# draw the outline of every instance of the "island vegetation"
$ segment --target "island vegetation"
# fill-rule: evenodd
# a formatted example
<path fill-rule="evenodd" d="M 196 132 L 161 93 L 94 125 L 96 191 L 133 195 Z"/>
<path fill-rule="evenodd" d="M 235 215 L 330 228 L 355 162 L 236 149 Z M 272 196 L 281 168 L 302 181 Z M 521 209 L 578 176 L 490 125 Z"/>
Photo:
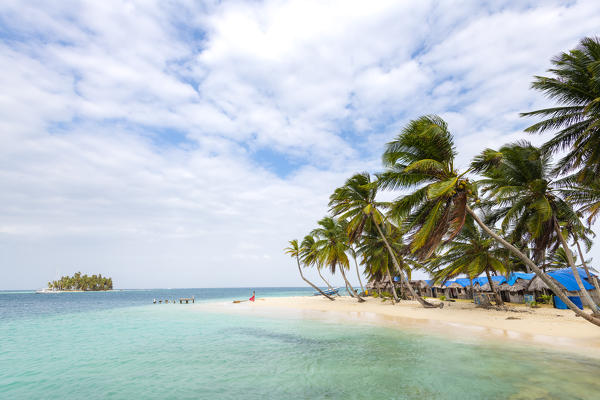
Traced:
<path fill-rule="evenodd" d="M 594 283 L 593 291 L 600 291 L 587 266 L 581 246 L 589 251 L 594 233 L 590 227 L 600 214 L 600 38 L 584 38 L 576 48 L 553 58 L 549 76 L 536 76 L 531 86 L 556 104 L 548 108 L 522 113 L 521 116 L 537 120 L 524 131 L 528 134 L 552 133 L 549 141 L 538 147 L 524 139 L 495 148 L 483 149 L 466 168 L 458 169 L 456 145 L 447 123 L 437 115 L 424 115 L 411 120 L 399 134 L 386 144 L 382 156 L 382 169 L 376 173 L 360 172 L 351 177 L 330 196 L 330 211 L 302 241 L 292 240 L 286 251 L 306 268 L 327 269 L 332 273 L 340 273 L 351 296 L 361 303 L 364 296 L 351 286 L 344 273 L 352 268 L 350 259 L 358 256 L 363 272 L 371 281 L 388 282 L 393 292 L 392 303 L 399 300 L 394 281 L 400 280 L 400 296 L 417 300 L 423 307 L 436 307 L 415 291 L 410 280 L 411 272 L 417 269 L 425 271 L 439 284 L 463 274 L 471 283 L 483 273 L 499 306 L 503 302 L 492 277 L 508 276 L 514 272 L 525 273 L 539 278 L 549 291 L 580 317 L 600 327 L 600 306 L 585 288 Z M 567 268 L 577 282 L 579 295 L 591 312 L 580 309 L 548 273 L 552 268 Z M 398 191 L 397 199 L 387 202 L 378 201 L 377 193 L 382 190 Z M 575 250 L 581 264 L 576 264 Z"/>
<path fill-rule="evenodd" d="M 77 272 L 72 276 L 64 276 L 57 280 L 48 283 L 48 288 L 52 289 L 65 291 L 69 290 L 92 291 L 112 290 L 113 286 L 112 278 L 108 277 L 103 277 L 101 274 L 88 276 L 87 274 L 81 274 L 81 272 Z"/>

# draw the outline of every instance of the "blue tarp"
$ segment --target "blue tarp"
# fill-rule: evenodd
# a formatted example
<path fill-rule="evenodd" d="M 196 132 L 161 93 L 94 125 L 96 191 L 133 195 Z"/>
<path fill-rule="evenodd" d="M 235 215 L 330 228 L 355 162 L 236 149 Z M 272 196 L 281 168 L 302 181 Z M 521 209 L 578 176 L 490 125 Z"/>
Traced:
<path fill-rule="evenodd" d="M 563 268 L 546 273 L 564 287 L 567 291 L 578 291 L 579 287 L 570 268 Z M 536 276 L 534 273 L 512 272 L 508 280 L 503 276 L 492 276 L 492 280 L 496 285 L 500 285 L 506 282 L 510 286 L 514 285 L 517 279 L 531 280 Z M 576 268 L 582 278 L 585 288 L 592 291 L 594 288 L 590 283 L 584 269 L 582 268 Z M 469 287 L 470 283 L 469 279 L 465 278 L 460 278 L 453 281 L 448 281 L 444 283 L 447 286 L 454 282 L 455 282 L 464 287 Z M 473 278 L 473 285 L 478 284 L 482 286 L 488 283 L 486 275 L 481 277 Z M 426 282 L 429 287 L 433 285 L 433 280 L 427 280 Z"/>
<path fill-rule="evenodd" d="M 434 280 L 427 280 L 425 281 L 428 287 L 432 287 L 434 284 Z M 452 281 L 447 281 L 442 284 L 439 286 L 448 285 L 454 282 Z"/>
<path fill-rule="evenodd" d="M 527 281 L 531 280 L 535 277 L 535 273 L 534 273 L 513 272 L 509 277 L 508 282 L 507 280 L 508 285 L 513 286 L 517 280 L 518 279 L 528 280 Z"/>
<path fill-rule="evenodd" d="M 482 286 L 488 283 L 488 280 L 486 276 L 475 278 L 473 280 L 473 285 L 478 284 Z M 507 281 L 505 277 L 503 276 L 492 276 L 492 280 L 494 284 L 499 285 Z"/>
<path fill-rule="evenodd" d="M 470 285 L 470 280 L 466 278 L 458 278 L 460 279 L 456 279 L 455 282 L 463 287 L 469 287 Z"/>
<path fill-rule="evenodd" d="M 580 290 L 579 286 L 576 281 L 572 271 L 570 268 L 561 269 L 548 272 L 547 275 L 551 277 L 564 287 L 567 291 L 578 291 Z M 581 278 L 584 285 L 585 289 L 591 290 L 595 288 L 587 281 L 587 276 L 582 268 L 578 268 L 578 272 Z"/>
<path fill-rule="evenodd" d="M 554 302 L 554 307 L 558 309 L 568 309 L 567 305 L 557 296 L 553 296 Z M 578 308 L 583 310 L 583 307 L 582 302 L 579 296 L 570 296 L 568 297 Z"/>

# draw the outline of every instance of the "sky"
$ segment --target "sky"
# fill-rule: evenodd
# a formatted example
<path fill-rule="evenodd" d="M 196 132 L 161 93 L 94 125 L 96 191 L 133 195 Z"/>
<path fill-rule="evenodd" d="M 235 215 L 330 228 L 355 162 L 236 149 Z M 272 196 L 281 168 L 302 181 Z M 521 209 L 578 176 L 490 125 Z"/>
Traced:
<path fill-rule="evenodd" d="M 426 114 L 439 114 L 449 123 L 458 150 L 458 167 L 464 167 L 479 151 L 523 138 L 539 144 L 548 137 L 530 136 L 521 131 L 533 122 L 517 114 L 552 104 L 529 87 L 533 76 L 545 74 L 554 55 L 575 47 L 582 37 L 600 35 L 600 1 L 578 1 L 282 1 L 27 1 L 3 0 L 0 7 L 0 289 L 36 289 L 59 276 L 80 271 L 111 276 L 118 288 L 302 286 L 295 262 L 282 252 L 288 240 L 305 236 L 327 212 L 328 195 L 356 171 L 380 172 L 382 149 L 408 121 Z M 600 261 L 600 245 L 588 255 Z M 308 278 L 317 280 L 316 272 L 306 271 Z"/>

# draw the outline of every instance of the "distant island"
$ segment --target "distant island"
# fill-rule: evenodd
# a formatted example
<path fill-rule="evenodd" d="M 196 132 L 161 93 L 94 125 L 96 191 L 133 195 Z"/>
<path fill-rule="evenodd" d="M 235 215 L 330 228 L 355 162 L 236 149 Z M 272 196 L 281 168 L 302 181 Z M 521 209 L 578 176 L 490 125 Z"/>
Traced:
<path fill-rule="evenodd" d="M 48 288 L 53 290 L 64 291 L 74 290 L 79 291 L 96 291 L 113 290 L 113 285 L 112 278 L 108 277 L 103 277 L 101 274 L 88 276 L 87 274 L 81 274 L 81 272 L 77 272 L 72 277 L 68 276 L 64 276 L 57 280 L 48 283 Z"/>

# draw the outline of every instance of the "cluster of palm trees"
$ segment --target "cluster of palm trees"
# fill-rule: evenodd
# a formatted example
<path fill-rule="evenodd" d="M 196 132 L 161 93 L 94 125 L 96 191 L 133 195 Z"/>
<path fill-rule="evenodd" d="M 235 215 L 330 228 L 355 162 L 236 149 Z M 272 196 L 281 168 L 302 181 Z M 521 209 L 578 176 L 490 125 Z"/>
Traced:
<path fill-rule="evenodd" d="M 91 291 L 112 290 L 113 286 L 112 278 L 108 277 L 103 277 L 101 274 L 88 276 L 87 274 L 81 274 L 81 272 L 77 272 L 72 276 L 64 276 L 57 280 L 48 283 L 48 288 L 59 290 L 76 290 Z"/>
<path fill-rule="evenodd" d="M 583 267 L 590 278 L 581 245 L 590 250 L 592 233 L 590 226 L 600 214 L 600 38 L 584 38 L 575 49 L 553 58 L 549 77 L 536 76 L 532 86 L 557 103 L 554 107 L 528 112 L 521 115 L 542 119 L 525 130 L 530 133 L 554 132 L 553 137 L 539 148 L 524 140 L 494 149 L 486 149 L 472 160 L 469 168 L 463 171 L 455 166 L 456 150 L 453 138 L 444 119 L 434 115 L 423 116 L 412 121 L 386 146 L 382 159 L 384 170 L 374 175 L 364 171 L 351 177 L 329 197 L 330 215 L 317 222 L 319 226 L 300 242 L 292 240 L 286 251 L 295 258 L 303 279 L 316 289 L 321 291 L 303 277 L 301 265 L 316 268 L 328 287 L 332 287 L 320 274 L 323 267 L 341 274 L 351 296 L 362 302 L 361 294 L 349 284 L 346 274 L 350 269 L 350 257 L 354 259 L 361 286 L 357 256 L 368 279 L 387 280 L 394 287 L 393 276 L 399 276 L 404 288 L 425 307 L 435 307 L 417 294 L 410 283 L 411 270 L 424 269 L 439 282 L 464 274 L 471 279 L 485 272 L 498 304 L 503 302 L 489 274 L 507 274 L 514 271 L 534 272 L 572 311 L 600 327 L 600 310 L 582 283 L 571 247 L 576 248 Z M 579 285 L 584 303 L 592 310 L 591 314 L 579 309 L 545 272 L 555 266 L 570 266 Z M 377 201 L 378 190 L 395 190 L 401 193 L 393 202 Z M 555 162 L 552 157 L 559 151 L 565 153 Z M 394 300 L 399 300 L 394 289 Z"/>

